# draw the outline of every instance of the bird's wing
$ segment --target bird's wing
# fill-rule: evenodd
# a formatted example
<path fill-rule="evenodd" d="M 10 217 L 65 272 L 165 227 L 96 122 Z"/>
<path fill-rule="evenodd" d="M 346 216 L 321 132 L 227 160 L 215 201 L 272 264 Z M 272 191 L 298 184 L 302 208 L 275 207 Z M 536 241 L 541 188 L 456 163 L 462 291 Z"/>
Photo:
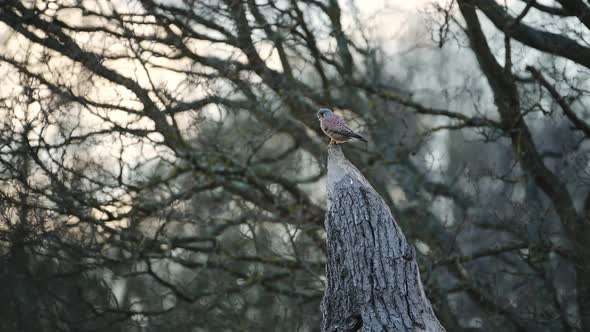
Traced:
<path fill-rule="evenodd" d="M 346 127 L 344 128 L 346 129 L 338 133 L 340 134 L 349 137 L 357 139 L 362 141 L 367 142 L 367 141 L 365 138 L 351 130 L 350 128 Z"/>
<path fill-rule="evenodd" d="M 336 114 L 333 114 L 335 115 L 331 118 L 334 120 L 334 123 L 340 126 L 343 126 L 347 128 L 346 123 L 346 121 L 340 116 Z"/>
<path fill-rule="evenodd" d="M 352 130 L 346 126 L 342 125 L 338 126 L 336 126 L 331 130 L 336 134 L 341 135 L 346 137 L 357 138 L 362 138 L 361 136 L 357 134 Z"/>
<path fill-rule="evenodd" d="M 330 133 L 342 136 L 347 137 L 358 139 L 362 141 L 367 141 L 363 137 L 355 133 L 353 130 L 346 126 L 346 122 L 338 116 L 323 120 L 326 121 L 322 123 L 322 129 L 327 132 Z"/>

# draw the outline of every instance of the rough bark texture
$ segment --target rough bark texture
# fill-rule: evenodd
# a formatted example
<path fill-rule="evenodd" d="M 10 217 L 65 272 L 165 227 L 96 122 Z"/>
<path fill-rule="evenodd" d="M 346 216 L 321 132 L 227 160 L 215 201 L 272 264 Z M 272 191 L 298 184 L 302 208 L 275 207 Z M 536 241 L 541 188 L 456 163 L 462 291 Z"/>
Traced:
<path fill-rule="evenodd" d="M 328 247 L 328 260 L 326 269 L 327 285 L 322 304 L 322 331 L 445 331 L 436 318 L 429 302 L 424 293 L 413 248 L 406 240 L 385 202 L 371 186 L 356 167 L 344 157 L 339 145 L 331 145 L 328 150 L 328 210 L 325 222 L 326 226 Z"/>

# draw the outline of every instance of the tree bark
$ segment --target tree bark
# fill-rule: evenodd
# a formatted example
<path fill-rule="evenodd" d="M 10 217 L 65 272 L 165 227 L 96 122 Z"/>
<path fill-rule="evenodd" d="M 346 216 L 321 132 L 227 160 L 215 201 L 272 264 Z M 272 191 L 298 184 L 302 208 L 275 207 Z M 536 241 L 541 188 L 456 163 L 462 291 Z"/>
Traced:
<path fill-rule="evenodd" d="M 445 331 L 437 319 L 423 289 L 413 247 L 409 245 L 386 204 L 355 166 L 345 158 L 339 145 L 332 144 L 328 149 L 328 210 L 325 222 L 326 226 L 328 250 L 328 259 L 326 268 L 327 286 L 322 303 L 322 331 Z"/>

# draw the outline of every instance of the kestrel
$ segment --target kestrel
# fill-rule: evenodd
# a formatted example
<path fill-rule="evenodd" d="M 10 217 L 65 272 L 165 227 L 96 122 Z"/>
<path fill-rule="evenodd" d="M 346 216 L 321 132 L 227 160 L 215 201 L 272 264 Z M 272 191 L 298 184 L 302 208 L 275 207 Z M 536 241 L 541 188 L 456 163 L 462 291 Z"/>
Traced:
<path fill-rule="evenodd" d="M 347 127 L 345 120 L 328 109 L 320 109 L 317 115 L 320 122 L 321 128 L 324 133 L 331 138 L 330 145 L 333 142 L 337 144 L 339 143 L 343 143 L 353 138 L 366 142 L 368 141 L 361 136 L 357 134 Z"/>

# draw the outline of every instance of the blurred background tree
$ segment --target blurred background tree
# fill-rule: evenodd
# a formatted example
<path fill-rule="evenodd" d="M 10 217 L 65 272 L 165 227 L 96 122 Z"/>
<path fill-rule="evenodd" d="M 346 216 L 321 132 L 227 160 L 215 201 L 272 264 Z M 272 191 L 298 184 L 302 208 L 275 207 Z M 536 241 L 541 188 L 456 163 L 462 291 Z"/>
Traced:
<path fill-rule="evenodd" d="M 0 278 L 4 303 L 0 308 L 0 328 L 4 331 L 317 331 L 324 285 L 325 139 L 314 116 L 320 106 L 334 108 L 371 141 L 367 144 L 346 144 L 345 152 L 386 200 L 410 241 L 416 246 L 426 292 L 447 331 L 590 331 L 590 185 L 588 101 L 590 56 L 589 5 L 580 0 L 546 1 L 496 1 L 486 0 L 417 2 L 205 0 L 28 1 L 0 0 L 0 73 Z"/>

